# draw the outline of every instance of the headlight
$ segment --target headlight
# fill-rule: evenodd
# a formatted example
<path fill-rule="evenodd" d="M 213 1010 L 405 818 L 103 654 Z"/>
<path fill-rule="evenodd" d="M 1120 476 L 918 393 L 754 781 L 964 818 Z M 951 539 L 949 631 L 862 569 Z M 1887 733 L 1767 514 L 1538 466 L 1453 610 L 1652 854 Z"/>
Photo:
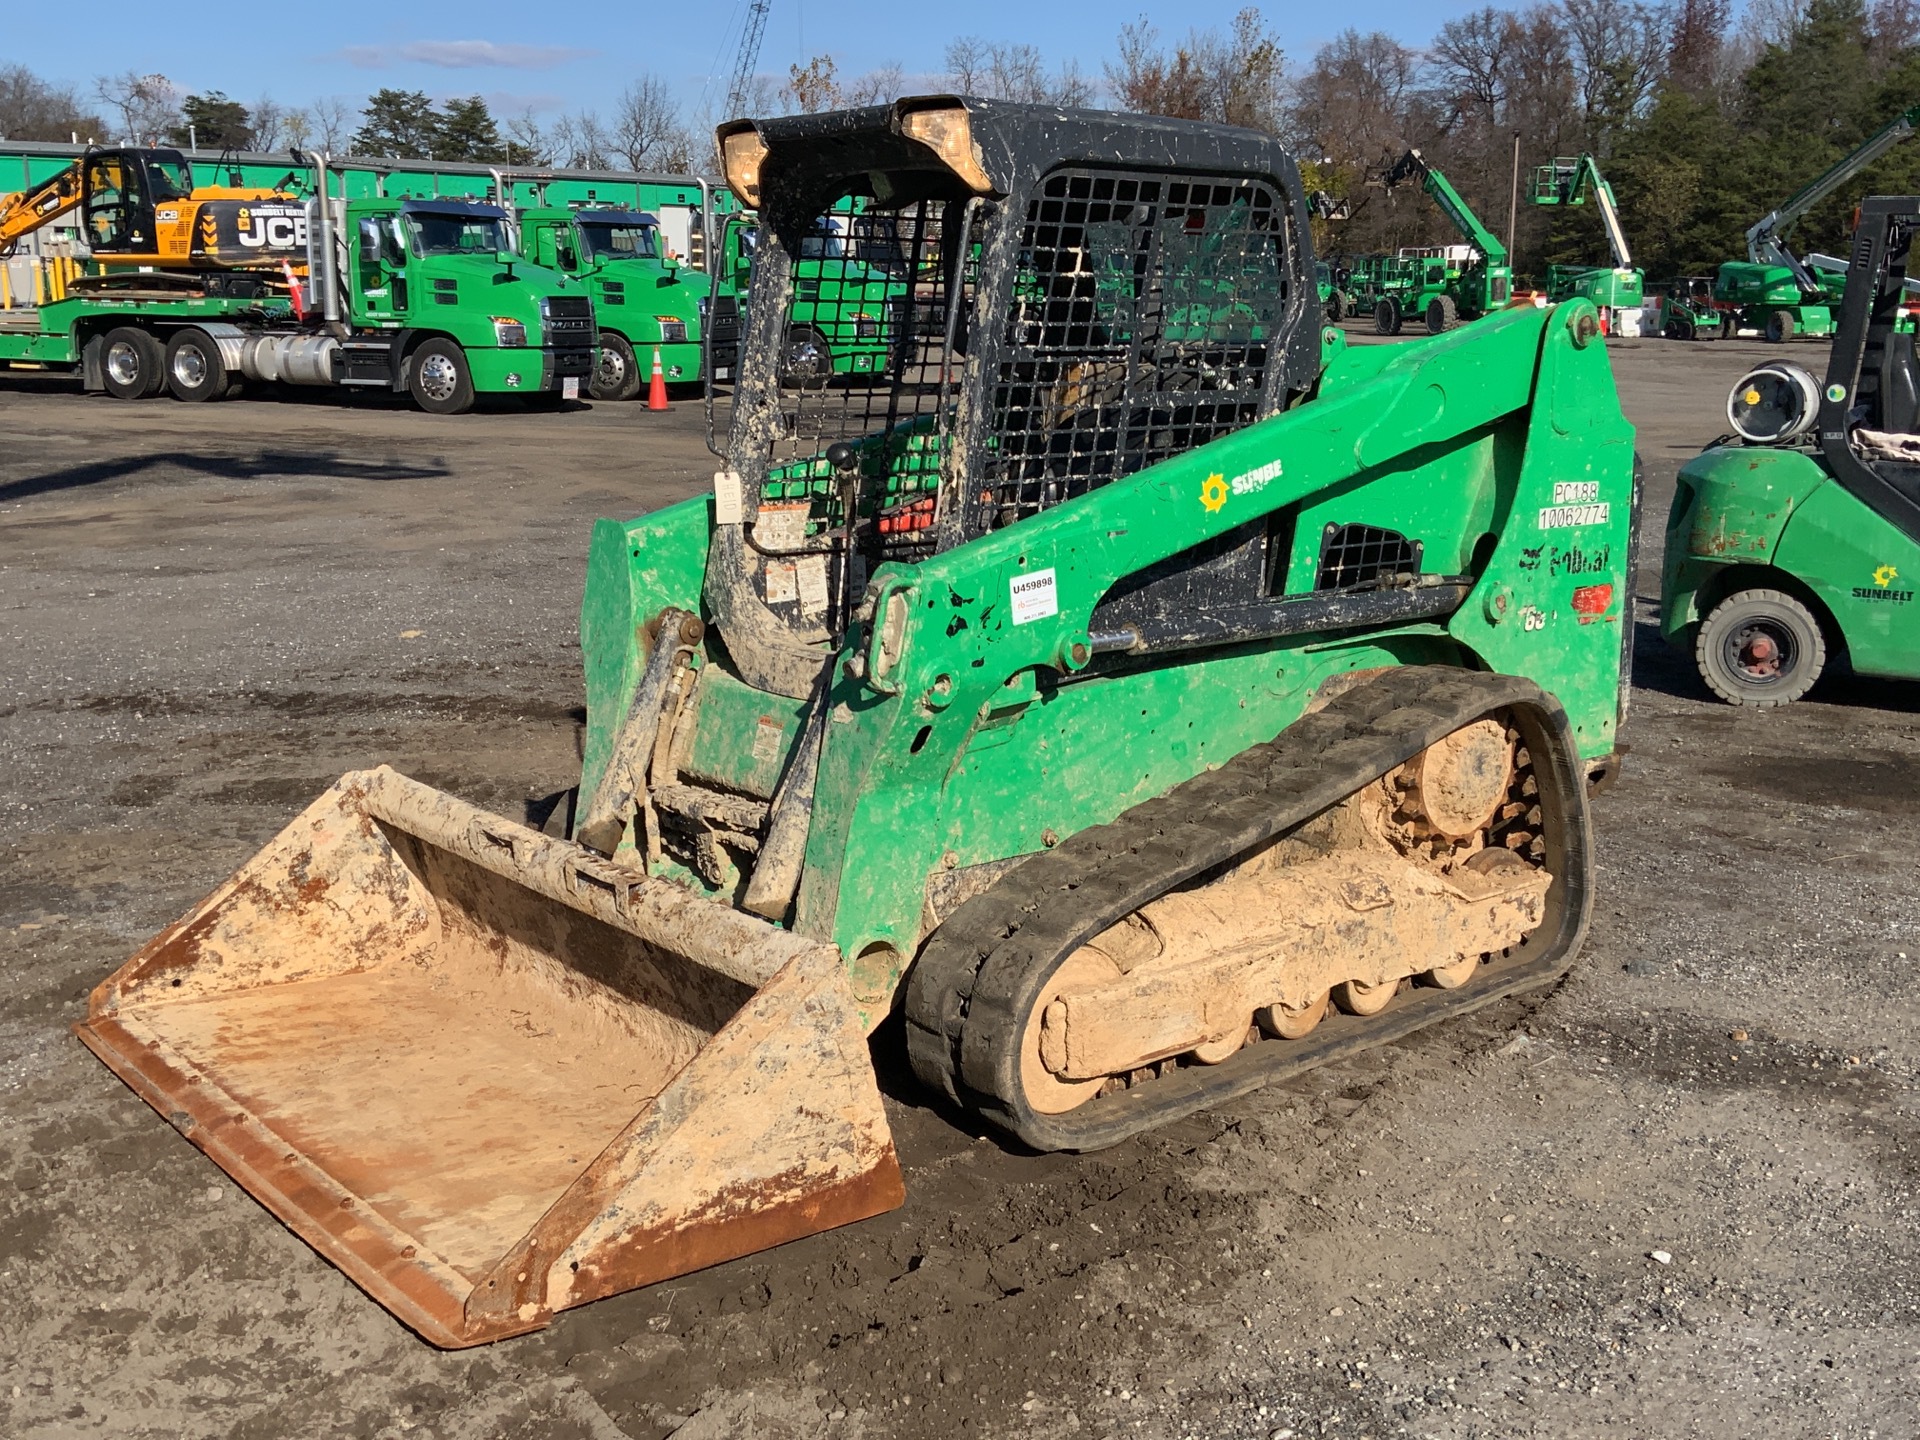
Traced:
<path fill-rule="evenodd" d="M 491 318 L 497 345 L 502 348 L 517 348 L 526 346 L 526 328 L 523 322 L 513 318 L 496 316 Z"/>
<path fill-rule="evenodd" d="M 687 329 L 685 320 L 671 316 L 655 316 L 660 326 L 662 343 L 684 343 L 687 338 Z"/>

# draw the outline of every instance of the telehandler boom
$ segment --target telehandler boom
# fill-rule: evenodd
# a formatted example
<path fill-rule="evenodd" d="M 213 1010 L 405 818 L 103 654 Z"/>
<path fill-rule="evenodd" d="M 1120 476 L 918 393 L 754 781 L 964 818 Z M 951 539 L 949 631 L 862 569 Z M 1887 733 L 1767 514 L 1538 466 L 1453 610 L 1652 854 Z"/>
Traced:
<path fill-rule="evenodd" d="M 1593 897 L 1588 785 L 1611 772 L 1624 700 L 1636 466 L 1591 304 L 1520 310 L 1427 341 L 1351 350 L 1321 322 L 1304 194 L 1293 159 L 1268 135 L 1173 120 L 933 97 L 720 127 L 727 182 L 760 225 L 741 378 L 712 493 L 593 531 L 582 617 L 588 725 L 573 839 L 536 832 L 381 768 L 346 775 L 236 875 L 95 990 L 79 1034 L 114 1070 L 311 1244 L 432 1342 L 459 1347 L 539 1328 L 564 1308 L 889 1209 L 903 1191 L 866 1037 L 901 1010 L 912 1069 L 947 1102 L 1033 1147 L 1086 1151 L 1563 975 L 1581 945 Z M 909 274 L 900 345 L 882 373 L 797 381 L 782 360 L 787 316 L 820 269 L 824 218 L 885 213 Z"/>

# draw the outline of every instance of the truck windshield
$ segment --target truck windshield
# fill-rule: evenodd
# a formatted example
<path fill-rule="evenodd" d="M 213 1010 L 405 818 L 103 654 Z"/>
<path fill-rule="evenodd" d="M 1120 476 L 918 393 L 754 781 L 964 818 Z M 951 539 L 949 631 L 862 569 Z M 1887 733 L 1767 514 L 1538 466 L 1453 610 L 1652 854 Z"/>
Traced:
<path fill-rule="evenodd" d="M 495 217 L 424 213 L 412 213 L 407 216 L 415 250 L 422 256 L 449 254 L 493 254 L 510 250 L 502 222 Z"/>
<path fill-rule="evenodd" d="M 658 258 L 657 227 L 648 225 L 581 222 L 580 228 L 586 252 L 595 259 Z"/>

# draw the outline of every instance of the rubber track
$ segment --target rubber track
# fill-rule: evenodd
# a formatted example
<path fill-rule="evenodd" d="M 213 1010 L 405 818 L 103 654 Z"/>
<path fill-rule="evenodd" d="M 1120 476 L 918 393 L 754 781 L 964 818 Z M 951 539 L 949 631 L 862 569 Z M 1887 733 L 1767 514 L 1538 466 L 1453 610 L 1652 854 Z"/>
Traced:
<path fill-rule="evenodd" d="M 1564 710 L 1529 680 L 1445 667 L 1397 667 L 1361 684 L 1229 762 L 1029 859 L 992 888 L 961 906 L 929 940 L 910 976 L 906 1007 L 908 1054 L 918 1076 L 956 1103 L 1039 1150 L 1096 1150 L 1209 1106 L 1516 993 L 1552 983 L 1568 970 L 1588 927 L 1592 882 L 1591 834 L 1582 768 Z M 1314 818 L 1454 730 L 1495 710 L 1504 710 L 1519 727 L 1532 759 L 1553 883 L 1541 927 L 1456 990 L 1407 986 L 1386 1010 L 1368 1019 L 1333 1013 L 1300 1041 L 1263 1039 L 1216 1066 L 1188 1065 L 1054 1116 L 1028 1107 L 1019 1079 L 1019 1039 L 1040 988 L 1064 957 L 1150 899 Z"/>

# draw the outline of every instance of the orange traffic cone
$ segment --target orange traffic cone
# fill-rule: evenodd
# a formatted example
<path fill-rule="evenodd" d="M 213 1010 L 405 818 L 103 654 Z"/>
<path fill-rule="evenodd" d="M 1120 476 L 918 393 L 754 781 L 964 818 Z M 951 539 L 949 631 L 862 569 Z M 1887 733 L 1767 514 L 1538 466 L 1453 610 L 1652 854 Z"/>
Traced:
<path fill-rule="evenodd" d="M 647 408 L 651 411 L 664 411 L 669 408 L 667 399 L 664 374 L 659 346 L 654 348 Z"/>

